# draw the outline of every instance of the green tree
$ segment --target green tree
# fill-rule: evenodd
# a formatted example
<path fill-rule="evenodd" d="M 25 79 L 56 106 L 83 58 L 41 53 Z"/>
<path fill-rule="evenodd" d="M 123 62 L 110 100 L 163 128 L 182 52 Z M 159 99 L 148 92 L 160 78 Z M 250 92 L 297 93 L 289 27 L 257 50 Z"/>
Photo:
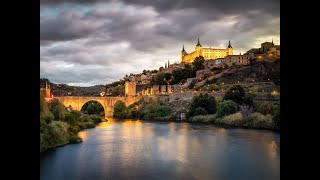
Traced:
<path fill-rule="evenodd" d="M 221 117 L 235 113 L 238 111 L 238 106 L 234 101 L 230 100 L 226 100 L 222 102 L 221 102 L 218 107 L 217 110 L 217 117 Z"/>
<path fill-rule="evenodd" d="M 104 109 L 102 105 L 98 102 L 94 101 L 90 101 L 85 104 L 84 105 L 81 110 L 82 111 L 90 115 L 92 114 L 96 114 L 99 115 L 99 116 L 104 114 Z"/>
<path fill-rule="evenodd" d="M 40 113 L 43 113 L 44 115 L 48 115 L 49 111 L 48 103 L 45 101 L 45 95 L 42 93 L 40 93 Z"/>
<path fill-rule="evenodd" d="M 196 114 L 196 109 L 199 107 L 204 108 L 202 109 L 206 110 L 207 114 L 214 114 L 216 111 L 217 110 L 216 105 L 216 101 L 214 97 L 215 96 L 211 96 L 206 93 L 207 94 L 204 94 L 200 93 L 202 94 L 193 97 L 189 110 L 187 114 L 188 118 L 189 117 L 196 115 L 200 115 L 198 114 Z M 205 112 L 203 110 L 199 110 L 198 108 L 197 113 L 201 112 Z"/>
<path fill-rule="evenodd" d="M 126 110 L 126 106 L 124 102 L 120 101 L 118 102 L 114 105 L 114 117 L 121 119 L 126 118 L 127 116 Z"/>
<path fill-rule="evenodd" d="M 223 99 L 226 100 L 231 100 L 235 102 L 239 105 L 243 104 L 243 101 L 245 96 L 245 92 L 244 88 L 240 85 L 235 85 L 233 86 L 227 90 L 225 94 Z"/>
<path fill-rule="evenodd" d="M 197 56 L 193 62 L 192 61 L 193 68 L 195 72 L 199 70 L 204 69 L 204 57 L 200 56 L 198 58 Z"/>
<path fill-rule="evenodd" d="M 51 104 L 51 105 L 50 109 L 54 116 L 56 120 L 64 120 L 65 116 L 66 109 L 64 105 L 57 100 L 54 100 Z"/>

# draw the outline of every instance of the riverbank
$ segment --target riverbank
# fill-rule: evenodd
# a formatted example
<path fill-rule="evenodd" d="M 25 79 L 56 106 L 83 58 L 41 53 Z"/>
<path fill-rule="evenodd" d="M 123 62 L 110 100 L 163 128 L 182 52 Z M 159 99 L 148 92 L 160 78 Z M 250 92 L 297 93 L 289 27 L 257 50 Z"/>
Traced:
<path fill-rule="evenodd" d="M 82 138 L 77 135 L 77 133 L 83 130 L 88 129 L 95 128 L 96 124 L 97 124 L 103 121 L 96 121 L 95 123 L 87 122 L 78 122 L 77 124 L 72 126 L 66 122 L 58 121 L 53 121 L 49 123 L 43 122 L 45 121 L 40 121 L 40 153 L 46 152 L 47 150 L 63 146 L 69 144 L 80 143 L 83 141 Z"/>

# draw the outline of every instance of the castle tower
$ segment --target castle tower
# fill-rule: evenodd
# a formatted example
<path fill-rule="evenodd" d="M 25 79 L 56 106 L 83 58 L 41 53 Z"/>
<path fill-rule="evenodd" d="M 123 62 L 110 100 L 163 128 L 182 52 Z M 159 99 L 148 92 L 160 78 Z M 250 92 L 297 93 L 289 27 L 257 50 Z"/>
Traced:
<path fill-rule="evenodd" d="M 231 45 L 230 41 L 229 39 L 229 43 L 227 49 L 226 47 L 227 51 L 227 55 L 233 55 L 233 49 Z"/>
<path fill-rule="evenodd" d="M 195 49 L 197 56 L 202 56 L 202 51 L 201 53 L 202 47 L 200 43 L 199 38 L 198 36 L 198 43 L 196 44 Z"/>
<path fill-rule="evenodd" d="M 184 48 L 184 44 L 183 47 L 183 48 L 180 54 L 181 63 L 182 61 L 183 63 L 183 58 L 187 53 Z"/>

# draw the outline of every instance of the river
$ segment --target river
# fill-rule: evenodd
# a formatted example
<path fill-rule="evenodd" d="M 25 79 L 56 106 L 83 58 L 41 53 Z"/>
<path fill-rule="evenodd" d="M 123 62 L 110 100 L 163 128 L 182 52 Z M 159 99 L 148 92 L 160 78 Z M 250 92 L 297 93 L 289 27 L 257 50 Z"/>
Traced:
<path fill-rule="evenodd" d="M 50 150 L 40 155 L 40 180 L 107 180 L 128 179 L 132 180 L 139 179 L 147 180 L 152 179 L 166 180 L 173 179 L 195 179 L 204 180 L 208 179 L 227 180 L 231 179 L 240 180 L 273 180 L 280 179 L 280 134 L 276 132 L 265 130 L 258 130 L 235 128 L 225 128 L 211 125 L 168 122 L 162 123 L 131 120 L 117 121 L 109 118 L 109 121 L 98 124 L 95 128 L 86 130 L 79 132 L 79 135 L 84 141 L 78 144 L 71 144 Z"/>

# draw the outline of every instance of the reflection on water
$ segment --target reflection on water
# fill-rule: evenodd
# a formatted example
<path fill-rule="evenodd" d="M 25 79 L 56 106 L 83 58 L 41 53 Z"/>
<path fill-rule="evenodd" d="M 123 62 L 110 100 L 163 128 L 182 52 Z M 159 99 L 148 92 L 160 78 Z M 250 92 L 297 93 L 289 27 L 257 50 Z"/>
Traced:
<path fill-rule="evenodd" d="M 107 122 L 99 123 L 95 129 L 89 129 L 79 132 L 79 136 L 85 141 L 79 144 L 72 144 L 61 147 L 48 152 L 42 155 L 40 159 L 41 165 L 41 180 L 63 179 L 164 179 L 280 179 L 280 134 L 271 131 L 239 129 L 229 129 L 208 125 L 169 122 L 165 123 L 148 122 L 137 120 L 128 120 L 118 121 L 109 117 Z"/>

